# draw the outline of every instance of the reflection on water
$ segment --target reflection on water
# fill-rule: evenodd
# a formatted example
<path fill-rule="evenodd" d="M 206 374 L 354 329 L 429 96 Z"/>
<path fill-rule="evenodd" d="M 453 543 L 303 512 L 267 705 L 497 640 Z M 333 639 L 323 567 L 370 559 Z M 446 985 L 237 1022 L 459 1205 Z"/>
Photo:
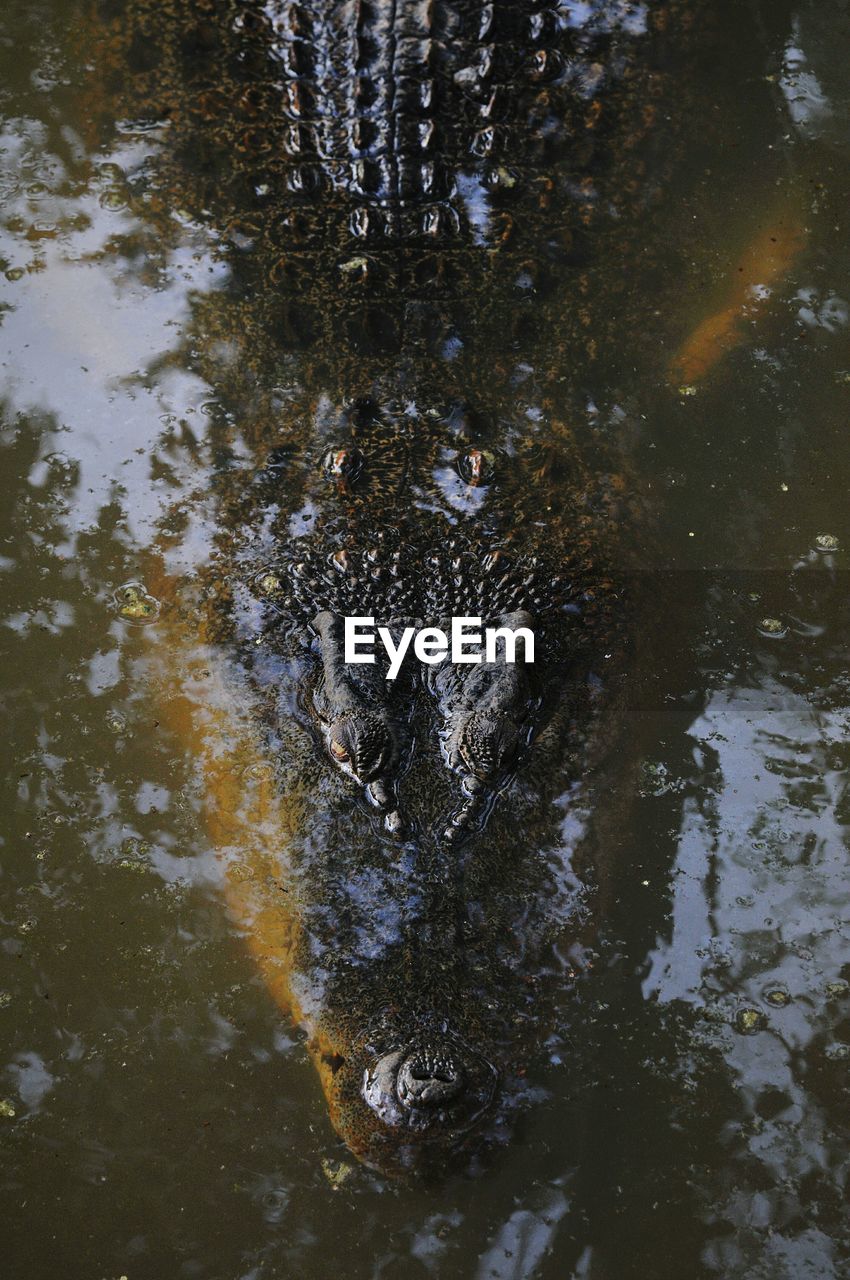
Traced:
<path fill-rule="evenodd" d="M 104 128 L 75 0 L 9 0 L 2 15 L 2 446 L 6 749 L 0 998 L 4 1222 L 13 1274 L 39 1280 L 61 1267 L 71 1276 L 321 1276 L 334 1269 L 374 1277 L 843 1277 L 850 1266 L 846 1152 L 850 1027 L 847 608 L 847 329 L 845 8 L 839 1 L 753 6 L 752 34 L 738 47 L 740 5 L 716 5 L 727 57 L 688 61 L 694 101 L 725 110 L 723 141 L 687 129 L 676 188 L 645 227 L 647 260 L 679 273 L 656 281 L 658 305 L 679 310 L 603 354 L 581 391 L 588 423 L 639 425 L 636 459 L 662 516 L 654 548 L 652 661 L 637 669 L 637 795 L 606 830 L 606 909 L 592 969 L 574 994 L 548 995 L 551 1028 L 527 1061 L 512 1139 L 474 1176 L 411 1188 L 357 1166 L 333 1134 L 303 1044 L 270 1001 L 222 908 L 215 858 L 199 822 L 194 766 L 161 722 L 145 685 L 145 619 L 121 614 L 115 592 L 145 578 L 145 553 L 168 513 L 188 565 L 207 557 L 209 476 L 251 460 L 250 431 L 301 394 L 287 362 L 251 380 L 223 346 L 199 354 L 193 346 L 233 278 L 214 223 L 185 208 L 153 209 L 153 159 L 165 142 L 157 121 L 124 118 Z M 809 245 L 724 365 L 693 395 L 667 389 L 649 348 L 676 342 L 704 317 L 776 185 L 803 191 Z M 545 445 L 550 412 L 527 361 L 511 384 Z M 486 239 L 487 200 L 472 185 L 462 191 L 470 220 Z M 443 459 L 434 467 L 446 507 L 460 500 Z M 312 516 L 309 490 L 290 516 L 300 529 Z M 565 815 L 563 849 L 576 840 Z"/>

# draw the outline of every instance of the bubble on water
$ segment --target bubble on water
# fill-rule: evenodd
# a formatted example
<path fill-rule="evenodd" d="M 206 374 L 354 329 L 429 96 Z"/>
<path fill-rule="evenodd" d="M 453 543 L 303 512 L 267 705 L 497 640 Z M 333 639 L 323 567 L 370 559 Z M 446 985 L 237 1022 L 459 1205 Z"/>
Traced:
<path fill-rule="evenodd" d="M 766 638 L 775 639 L 780 639 L 787 635 L 788 629 L 786 625 L 781 619 L 774 617 L 763 617 L 758 624 L 758 630 L 759 634 Z"/>
<path fill-rule="evenodd" d="M 819 533 L 816 537 L 814 543 L 815 550 L 825 553 L 833 553 L 838 551 L 840 546 L 839 538 L 835 535 L 827 533 Z"/>
<path fill-rule="evenodd" d="M 13 1104 L 8 1100 L 0 1100 L 0 1117 L 10 1119 L 14 1119 L 16 1115 L 16 1110 Z"/>
<path fill-rule="evenodd" d="M 850 1058 L 850 1045 L 842 1043 L 833 1043 L 825 1047 L 824 1053 L 826 1058 L 831 1061 L 845 1061 Z"/>
<path fill-rule="evenodd" d="M 791 1002 L 791 998 L 788 992 L 780 988 L 775 988 L 768 990 L 765 994 L 765 1000 L 774 1007 L 779 1008 L 784 1008 Z"/>
<path fill-rule="evenodd" d="M 850 983 L 842 979 L 829 982 L 826 987 L 826 993 L 829 999 L 837 999 L 846 996 L 850 991 Z"/>
<path fill-rule="evenodd" d="M 267 596 L 272 597 L 280 593 L 282 585 L 279 577 L 275 573 L 268 572 L 261 575 L 258 581 L 258 585 L 262 594 Z"/>
<path fill-rule="evenodd" d="M 265 1193 L 261 1199 L 266 1212 L 265 1215 L 268 1221 L 275 1223 L 279 1221 L 287 1208 L 289 1201 L 288 1192 L 283 1189 L 274 1189 Z"/>
<path fill-rule="evenodd" d="M 15 282 L 23 278 L 26 273 L 24 268 L 18 267 L 7 269 L 4 274 L 6 279 L 11 282 Z"/>
<path fill-rule="evenodd" d="M 126 728 L 126 720 L 120 713 L 114 712 L 110 712 L 106 718 L 106 724 L 109 729 L 116 733 L 122 733 Z"/>
<path fill-rule="evenodd" d="M 268 781 L 272 779 L 275 773 L 273 765 L 267 762 L 255 762 L 248 766 L 243 771 L 243 776 L 255 781 Z"/>
<path fill-rule="evenodd" d="M 698 390 L 695 384 L 684 384 L 678 387 L 678 394 L 683 397 L 692 397 L 697 395 Z"/>
<path fill-rule="evenodd" d="M 111 187 L 104 191 L 100 197 L 99 202 L 102 208 L 112 211 L 120 211 L 126 208 L 128 203 L 127 192 L 117 187 Z"/>
<path fill-rule="evenodd" d="M 98 166 L 97 171 L 97 176 L 113 183 L 117 183 L 123 181 L 125 177 L 124 171 L 118 164 L 107 162 Z"/>
<path fill-rule="evenodd" d="M 118 588 L 114 594 L 114 599 L 118 607 L 119 616 L 126 620 L 138 623 L 148 623 L 153 621 L 158 617 L 160 606 L 158 600 L 147 592 L 144 584 L 137 582 L 129 582 Z"/>
<path fill-rule="evenodd" d="M 7 991 L 0 991 L 0 1009 L 8 1007 L 12 1001 L 11 993 Z"/>
<path fill-rule="evenodd" d="M 735 1027 L 742 1034 L 750 1035 L 761 1031 L 767 1024 L 767 1018 L 763 1012 L 753 1008 L 743 1008 L 738 1011 L 735 1017 Z"/>

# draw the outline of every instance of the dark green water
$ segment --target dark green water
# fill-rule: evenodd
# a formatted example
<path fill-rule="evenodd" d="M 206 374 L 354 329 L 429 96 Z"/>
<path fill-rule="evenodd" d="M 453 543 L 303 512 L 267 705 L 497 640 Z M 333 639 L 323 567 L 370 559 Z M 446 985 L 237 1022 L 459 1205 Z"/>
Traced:
<path fill-rule="evenodd" d="M 227 286 L 207 234 L 188 220 L 164 271 L 139 260 L 145 206 L 125 181 L 158 142 L 127 120 L 106 143 L 85 133 L 93 77 L 74 0 L 7 0 L 0 15 L 2 403 L 3 694 L 6 798 L 2 806 L 2 975 L 0 979 L 1 1269 L 16 1280 L 313 1277 L 628 1277 L 814 1280 L 850 1276 L 850 1216 L 847 1209 L 850 1004 L 848 553 L 816 550 L 818 534 L 850 547 L 850 304 L 847 245 L 850 17 L 844 0 L 768 6 L 719 4 L 728 32 L 728 64 L 704 63 L 693 100 L 741 99 L 725 145 L 694 147 L 649 239 L 667 237 L 681 279 L 658 281 L 658 298 L 680 298 L 679 334 L 699 318 L 776 191 L 800 192 L 809 241 L 740 345 L 692 396 L 633 379 L 627 394 L 643 410 L 641 465 L 658 495 L 661 613 L 641 696 L 639 795 L 615 834 L 604 962 L 583 989 L 583 1041 L 563 1018 L 529 1071 L 529 1094 L 510 1142 L 475 1178 L 452 1174 L 440 1185 L 402 1186 L 357 1166 L 334 1135 L 304 1045 L 271 1002 L 226 918 L 193 796 L 191 763 L 159 724 L 143 679 L 139 632 L 116 617 L 113 591 L 138 575 L 162 513 L 213 465 L 203 443 L 220 413 L 216 390 L 195 372 L 180 341 L 199 296 Z M 763 42 L 740 51 L 735 35 L 742 11 Z M 622 369 L 612 369 L 612 399 L 631 362 L 625 335 Z M 782 623 L 781 636 L 763 635 L 765 617 Z"/>

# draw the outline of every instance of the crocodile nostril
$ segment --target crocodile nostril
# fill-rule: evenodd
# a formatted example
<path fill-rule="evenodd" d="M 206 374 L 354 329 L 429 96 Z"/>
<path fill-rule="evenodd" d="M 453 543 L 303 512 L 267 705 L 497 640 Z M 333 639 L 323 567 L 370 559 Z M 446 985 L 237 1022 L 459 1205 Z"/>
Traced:
<path fill-rule="evenodd" d="M 464 1087 L 465 1075 L 462 1066 L 448 1058 L 441 1057 L 433 1058 L 426 1053 L 414 1052 L 405 1059 L 399 1067 L 396 1079 L 396 1095 L 404 1107 L 434 1107 L 442 1105 L 457 1097 Z"/>

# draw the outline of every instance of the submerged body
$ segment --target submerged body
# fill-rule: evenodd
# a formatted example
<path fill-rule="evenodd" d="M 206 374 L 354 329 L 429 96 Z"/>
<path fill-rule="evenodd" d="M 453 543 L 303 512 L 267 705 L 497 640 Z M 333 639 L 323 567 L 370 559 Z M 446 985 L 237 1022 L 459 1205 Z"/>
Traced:
<path fill-rule="evenodd" d="M 225 861 L 228 900 L 274 994 L 305 1027 L 337 1128 L 356 1153 L 381 1168 L 417 1167 L 456 1149 L 505 1096 L 546 1034 L 544 987 L 573 981 L 589 935 L 588 886 L 571 860 L 585 832 L 575 785 L 604 751 L 599 708 L 617 702 L 639 607 L 626 581 L 644 534 L 622 410 L 594 403 L 596 372 L 643 350 L 641 284 L 648 272 L 640 224 L 662 200 L 664 176 L 676 155 L 664 54 L 674 40 L 680 67 L 701 7 L 602 0 L 587 5 L 425 0 L 315 4 L 131 1 L 102 6 L 98 58 L 104 82 L 153 141 L 137 178 L 152 234 L 141 256 L 166 268 L 174 216 L 202 224 L 215 241 L 225 283 L 198 299 L 186 335 L 193 367 L 219 389 L 211 492 L 183 506 L 161 538 L 164 666 L 173 724 L 200 757 L 209 832 Z M 409 659 L 391 682 L 385 668 L 344 662 L 344 618 L 368 615 L 392 634 L 468 616 L 534 632 L 536 663 L 423 666 Z M 552 422 L 550 405 L 568 380 L 575 418 Z M 184 677 L 197 663 L 216 672 L 219 694 Z"/>

